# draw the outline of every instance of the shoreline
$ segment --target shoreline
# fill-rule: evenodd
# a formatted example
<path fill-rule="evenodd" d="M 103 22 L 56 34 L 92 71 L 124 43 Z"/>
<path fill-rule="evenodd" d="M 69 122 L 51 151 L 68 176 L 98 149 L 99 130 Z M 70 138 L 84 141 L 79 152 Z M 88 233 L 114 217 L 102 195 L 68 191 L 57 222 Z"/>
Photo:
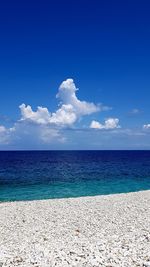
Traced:
<path fill-rule="evenodd" d="M 150 193 L 150 189 L 143 189 L 145 190 L 141 190 L 129 192 L 112 193 L 108 194 L 95 195 L 79 196 L 70 197 L 50 198 L 37 199 L 21 200 L 12 200 L 0 201 L 0 204 L 9 203 L 19 203 L 34 202 L 47 201 L 64 200 L 68 199 L 70 200 L 77 199 L 92 198 L 107 197 L 116 196 L 116 195 L 118 196 L 123 195 L 134 194 L 138 193 L 143 192 L 143 193 L 149 191 Z"/>
<path fill-rule="evenodd" d="M 57 267 L 78 266 L 90 267 L 97 266 L 119 267 L 150 266 L 150 190 L 139 191 L 139 192 L 83 197 L 71 198 L 49 199 L 26 201 L 22 201 L 0 202 L 0 266 L 15 266 L 28 267 L 32 266 L 43 267 L 59 266 Z"/>

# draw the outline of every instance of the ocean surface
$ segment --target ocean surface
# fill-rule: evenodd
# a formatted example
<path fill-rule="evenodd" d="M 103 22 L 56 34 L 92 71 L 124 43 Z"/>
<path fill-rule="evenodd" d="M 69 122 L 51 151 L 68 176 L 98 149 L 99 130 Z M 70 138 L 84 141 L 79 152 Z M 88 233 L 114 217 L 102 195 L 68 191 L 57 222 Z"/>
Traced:
<path fill-rule="evenodd" d="M 0 201 L 31 200 L 57 198 L 104 195 L 109 194 L 131 192 L 150 189 L 150 151 L 10 151 L 0 151 Z"/>

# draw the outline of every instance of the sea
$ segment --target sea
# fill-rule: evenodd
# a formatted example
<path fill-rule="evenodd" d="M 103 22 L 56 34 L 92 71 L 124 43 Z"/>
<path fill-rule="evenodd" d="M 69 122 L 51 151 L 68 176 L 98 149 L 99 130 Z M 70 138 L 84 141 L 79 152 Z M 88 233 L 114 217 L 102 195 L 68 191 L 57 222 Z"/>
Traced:
<path fill-rule="evenodd" d="M 110 151 L 105 151 L 0 151 L 0 202 L 11 201 L 36 200 L 46 199 L 63 198 L 103 195 L 132 192 L 150 189 L 150 151 Z"/>

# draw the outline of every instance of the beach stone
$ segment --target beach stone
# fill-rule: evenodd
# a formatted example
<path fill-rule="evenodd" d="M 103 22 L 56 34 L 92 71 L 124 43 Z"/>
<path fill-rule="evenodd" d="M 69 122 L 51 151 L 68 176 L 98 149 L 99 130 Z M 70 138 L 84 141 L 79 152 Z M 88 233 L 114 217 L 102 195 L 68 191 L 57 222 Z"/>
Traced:
<path fill-rule="evenodd" d="M 142 265 L 145 267 L 150 267 L 150 260 L 149 262 L 146 262 Z"/>
<path fill-rule="evenodd" d="M 150 244 L 149 240 L 150 232 L 150 191 L 144 191 L 142 192 L 104 196 L 76 198 L 45 200 L 23 202 L 0 203 L 0 267 L 14 267 L 18 266 L 23 267 L 74 267 L 129 267 L 150 267 Z"/>

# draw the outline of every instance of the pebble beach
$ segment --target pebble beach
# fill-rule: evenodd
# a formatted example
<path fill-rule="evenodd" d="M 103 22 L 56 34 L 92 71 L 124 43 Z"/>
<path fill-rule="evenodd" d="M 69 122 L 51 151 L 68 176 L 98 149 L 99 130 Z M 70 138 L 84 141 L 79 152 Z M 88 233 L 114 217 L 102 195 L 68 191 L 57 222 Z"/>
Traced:
<path fill-rule="evenodd" d="M 57 199 L 31 201 L 5 202 L 0 202 L 0 267 L 10 267 L 14 266 L 29 267 L 33 266 L 38 267 L 51 267 L 56 266 L 61 267 L 74 266 L 78 267 L 82 266 L 89 267 L 101 266 L 114 267 L 119 267 L 150 266 L 150 191 L 140 191 L 142 192 L 101 196 L 75 198 Z"/>

